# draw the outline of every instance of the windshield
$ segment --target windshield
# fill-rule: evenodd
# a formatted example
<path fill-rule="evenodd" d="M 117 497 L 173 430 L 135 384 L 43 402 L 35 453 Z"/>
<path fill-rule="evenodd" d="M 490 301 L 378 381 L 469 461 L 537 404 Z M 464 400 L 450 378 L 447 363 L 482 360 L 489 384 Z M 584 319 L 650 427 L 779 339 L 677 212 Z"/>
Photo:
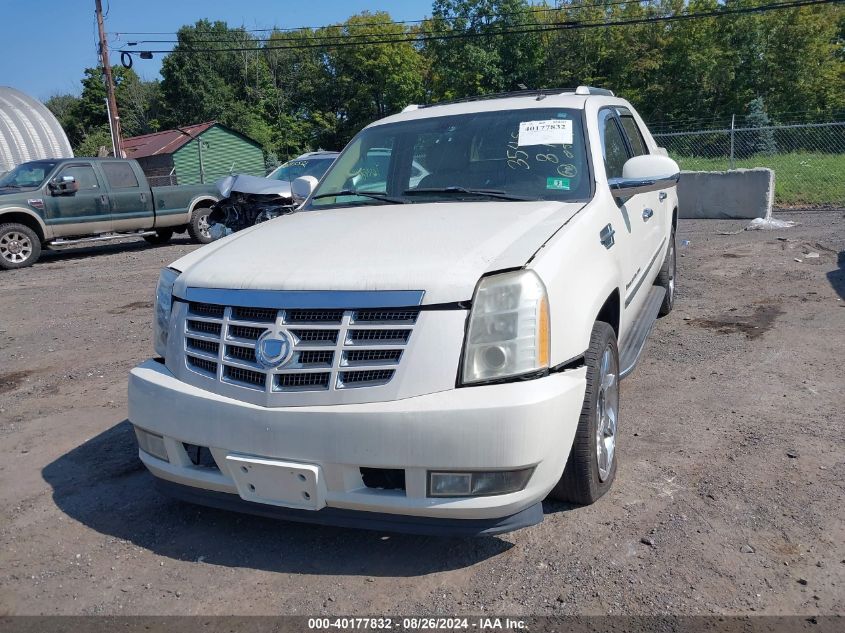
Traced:
<path fill-rule="evenodd" d="M 589 198 L 591 189 L 580 111 L 562 108 L 538 108 L 434 117 L 375 126 L 363 130 L 342 153 L 316 190 L 309 204 L 310 208 L 401 202 L 408 203 L 475 200 L 581 200 Z"/>
<path fill-rule="evenodd" d="M 334 157 L 327 158 L 315 158 L 297 159 L 286 162 L 266 177 L 273 179 L 292 182 L 295 179 L 302 176 L 313 176 L 319 180 L 325 173 L 334 161 Z"/>
<path fill-rule="evenodd" d="M 0 188 L 35 188 L 41 185 L 57 163 L 55 162 L 39 162 L 23 163 L 1 177 L 0 178 Z"/>

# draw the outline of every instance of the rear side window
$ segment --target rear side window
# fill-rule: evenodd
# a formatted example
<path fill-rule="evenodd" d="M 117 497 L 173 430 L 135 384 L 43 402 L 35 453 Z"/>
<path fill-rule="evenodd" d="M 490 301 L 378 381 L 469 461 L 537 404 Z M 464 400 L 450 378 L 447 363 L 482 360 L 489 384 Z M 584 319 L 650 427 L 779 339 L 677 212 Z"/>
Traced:
<path fill-rule="evenodd" d="M 110 187 L 113 188 L 132 188 L 139 187 L 138 181 L 131 166 L 127 163 L 113 162 L 102 162 L 101 166 Z"/>
<path fill-rule="evenodd" d="M 97 179 L 92 167 L 88 165 L 73 165 L 68 166 L 61 170 L 59 177 L 70 176 L 76 180 L 79 190 L 87 190 L 100 188 Z"/>
<path fill-rule="evenodd" d="M 630 143 L 634 156 L 637 156 L 649 153 L 641 132 L 633 116 L 623 114 L 620 118 L 623 127 Z"/>
<path fill-rule="evenodd" d="M 623 167 L 628 158 L 627 150 L 623 136 L 617 123 L 615 117 L 609 116 L 604 119 L 604 127 L 603 131 L 604 141 L 604 154 L 606 174 L 608 178 L 618 178 L 622 176 Z"/>

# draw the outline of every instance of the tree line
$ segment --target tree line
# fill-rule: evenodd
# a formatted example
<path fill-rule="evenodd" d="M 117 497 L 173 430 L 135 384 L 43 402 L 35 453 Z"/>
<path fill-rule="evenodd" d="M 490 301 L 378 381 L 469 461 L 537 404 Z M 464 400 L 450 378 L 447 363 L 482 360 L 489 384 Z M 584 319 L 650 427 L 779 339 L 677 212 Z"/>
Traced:
<path fill-rule="evenodd" d="M 340 24 L 319 28 L 258 33 L 203 19 L 179 29 L 175 46 L 163 59 L 160 81 L 142 81 L 132 69 L 115 66 L 117 100 L 125 137 L 211 120 L 217 120 L 261 143 L 269 166 L 309 149 L 341 149 L 360 128 L 411 103 L 426 103 L 521 88 L 574 87 L 581 84 L 609 87 L 632 102 L 649 123 L 667 126 L 699 126 L 764 106 L 772 121 L 804 119 L 845 112 L 845 9 L 835 4 L 689 20 L 651 21 L 649 17 L 771 4 L 771 0 L 647 0 L 643 2 L 611 0 L 569 0 L 551 5 L 532 5 L 526 0 L 434 0 L 430 17 L 417 23 L 395 23 L 387 12 L 359 13 Z M 85 69 L 80 96 L 57 94 L 46 102 L 64 126 L 78 155 L 95 155 L 101 146 L 110 146 L 101 69 Z M 564 28 L 570 26 L 634 21 L 628 25 Z"/>

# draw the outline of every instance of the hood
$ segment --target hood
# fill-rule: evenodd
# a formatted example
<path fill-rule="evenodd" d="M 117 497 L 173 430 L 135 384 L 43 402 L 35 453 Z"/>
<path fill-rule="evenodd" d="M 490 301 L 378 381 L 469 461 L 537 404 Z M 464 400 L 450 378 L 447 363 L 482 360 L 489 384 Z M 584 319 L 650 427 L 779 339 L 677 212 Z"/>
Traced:
<path fill-rule="evenodd" d="M 39 187 L 16 188 L 10 187 L 0 187 L 0 203 L 4 204 L 22 202 L 26 202 L 27 198 L 37 197 L 41 197 L 41 192 Z"/>
<path fill-rule="evenodd" d="M 298 212 L 271 220 L 213 243 L 178 260 L 172 267 L 182 271 L 174 290 L 182 297 L 186 287 L 267 290 L 425 290 L 423 304 L 447 303 L 471 299 L 476 283 L 485 272 L 521 267 L 564 224 L 585 204 L 548 201 L 514 202 L 473 202 L 368 206 Z"/>
<path fill-rule="evenodd" d="M 230 196 L 232 192 L 237 192 L 249 194 L 268 195 L 275 195 L 288 198 L 291 196 L 291 188 L 289 182 L 266 178 L 250 176 L 242 174 L 226 176 L 215 183 L 221 196 L 225 198 Z"/>

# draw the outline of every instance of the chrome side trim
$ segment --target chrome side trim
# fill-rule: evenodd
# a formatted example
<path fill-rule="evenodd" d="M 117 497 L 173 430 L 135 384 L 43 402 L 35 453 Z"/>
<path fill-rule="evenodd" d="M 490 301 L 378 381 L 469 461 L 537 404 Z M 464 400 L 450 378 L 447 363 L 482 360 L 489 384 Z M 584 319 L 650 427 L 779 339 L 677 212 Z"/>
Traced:
<path fill-rule="evenodd" d="M 672 187 L 677 185 L 680 177 L 680 172 L 653 178 L 635 179 L 628 179 L 619 177 L 608 179 L 608 184 L 612 194 L 616 197 L 631 197 L 638 194 L 649 192 Z"/>
<path fill-rule="evenodd" d="M 666 238 L 664 238 L 661 243 L 644 272 L 642 274 L 636 285 L 625 300 L 625 307 L 627 308 L 640 288 L 648 273 L 651 269 L 666 242 Z"/>
<path fill-rule="evenodd" d="M 184 301 L 242 307 L 304 309 L 341 308 L 346 309 L 379 308 L 401 308 L 421 305 L 425 292 L 421 290 L 410 291 L 306 291 L 284 290 L 244 290 L 209 288 L 186 288 L 185 297 L 173 296 Z"/>

